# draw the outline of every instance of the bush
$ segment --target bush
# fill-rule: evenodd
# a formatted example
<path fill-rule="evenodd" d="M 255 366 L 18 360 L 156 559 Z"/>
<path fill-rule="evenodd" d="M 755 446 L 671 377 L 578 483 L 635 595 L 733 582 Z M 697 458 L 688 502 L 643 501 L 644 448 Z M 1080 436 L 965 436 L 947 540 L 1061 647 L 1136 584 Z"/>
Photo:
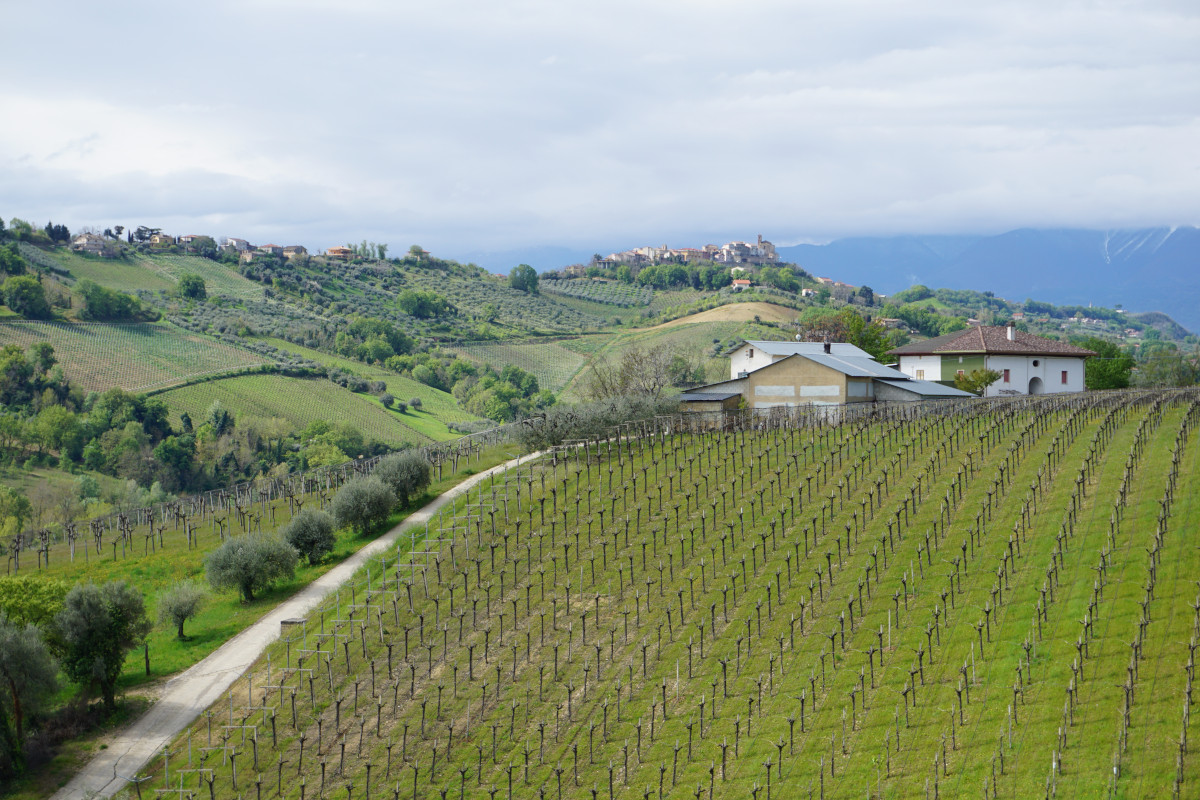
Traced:
<path fill-rule="evenodd" d="M 420 409 L 422 405 L 422 401 L 420 397 L 412 397 L 408 403 L 409 406 L 415 410 Z"/>
<path fill-rule="evenodd" d="M 381 459 L 373 474 L 377 477 L 393 491 L 398 502 L 402 507 L 407 506 L 410 500 L 421 493 L 429 486 L 431 478 L 431 465 L 421 452 L 413 449 L 387 455 Z"/>
<path fill-rule="evenodd" d="M 364 534 L 386 521 L 396 503 L 396 495 L 378 476 L 352 479 L 342 487 L 334 498 L 331 507 L 332 516 L 339 527 L 349 527 L 357 533 Z"/>
<path fill-rule="evenodd" d="M 395 398 L 389 393 L 386 392 L 378 396 L 382 405 L 386 408 L 391 408 L 395 401 Z"/>
<path fill-rule="evenodd" d="M 208 556 L 205 563 L 207 580 L 214 589 L 236 588 L 247 602 L 254 600 L 254 593 L 268 588 L 278 580 L 293 577 L 298 554 L 291 546 L 278 537 L 260 533 L 229 539 Z"/>
<path fill-rule="evenodd" d="M 78 585 L 67 594 L 62 610 L 56 615 L 55 622 L 62 651 L 62 669 L 69 679 L 85 687 L 97 686 L 108 710 L 114 709 L 116 684 L 127 652 L 140 644 L 152 626 L 146 616 L 142 594 L 123 580 L 98 586 L 94 584 Z"/>
<path fill-rule="evenodd" d="M 6 761 L 4 773 L 20 773 L 24 766 L 26 720 L 35 717 L 52 695 L 56 685 L 57 669 L 38 629 L 32 625 L 18 625 L 0 614 L 0 699 L 0 726 L 3 730 L 0 743 Z"/>
<path fill-rule="evenodd" d="M 184 633 L 184 622 L 198 614 L 206 596 L 204 589 L 196 581 L 180 581 L 167 588 L 160 596 L 158 603 L 158 618 L 160 623 L 169 622 L 177 628 L 177 638 L 183 640 L 187 638 Z"/>
<path fill-rule="evenodd" d="M 333 519 L 327 512 L 311 509 L 303 509 L 281 530 L 282 538 L 301 555 L 305 557 L 310 565 L 318 562 L 333 549 L 336 539 L 334 533 L 335 528 Z"/>

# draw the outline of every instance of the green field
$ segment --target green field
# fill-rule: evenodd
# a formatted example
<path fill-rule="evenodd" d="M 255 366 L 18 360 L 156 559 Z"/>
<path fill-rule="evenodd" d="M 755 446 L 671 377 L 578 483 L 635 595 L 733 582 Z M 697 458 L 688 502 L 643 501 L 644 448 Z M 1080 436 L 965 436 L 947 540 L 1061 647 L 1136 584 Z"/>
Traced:
<path fill-rule="evenodd" d="M 88 391 L 103 391 L 115 386 L 131 391 L 143 391 L 170 386 L 201 376 L 258 366 L 270 362 L 262 356 L 224 344 L 208 337 L 190 333 L 165 323 L 114 323 L 0 322 L 0 344 L 16 344 L 25 349 L 41 341 L 53 345 L 58 363 L 67 378 Z"/>
<path fill-rule="evenodd" d="M 139 290 L 156 291 L 168 291 L 174 288 L 176 280 L 155 267 L 149 260 L 141 257 L 125 259 L 106 259 L 81 255 L 62 248 L 53 251 L 52 256 L 77 279 L 88 279 L 103 286 L 132 294 Z"/>
<path fill-rule="evenodd" d="M 458 435 L 448 431 L 445 422 L 473 422 L 481 419 L 462 409 L 453 396 L 448 393 L 379 367 L 370 366 L 362 363 L 291 343 L 285 340 L 272 338 L 263 340 L 281 349 L 371 381 L 384 381 L 388 391 L 398 401 L 408 402 L 413 398 L 421 398 L 423 414 L 415 415 L 409 414 L 404 422 L 415 430 L 435 440 L 451 438 Z"/>
<path fill-rule="evenodd" d="M 212 402 L 217 401 L 240 416 L 287 419 L 299 430 L 316 420 L 325 420 L 334 423 L 348 422 L 358 428 L 365 437 L 395 446 L 402 444 L 426 444 L 434 439 L 408 424 L 411 419 L 424 427 L 438 427 L 428 411 L 400 413 L 386 409 L 372 396 L 356 394 L 323 378 L 297 378 L 278 375 L 250 375 L 213 380 L 163 392 L 158 396 L 167 403 L 171 411 L 173 424 L 177 425 L 181 413 L 187 412 L 193 420 L 203 420 Z M 454 438 L 448 433 L 439 438 Z"/>
<path fill-rule="evenodd" d="M 188 273 L 198 274 L 205 280 L 207 292 L 210 296 L 222 295 L 240 299 L 263 299 L 263 285 L 250 280 L 238 273 L 236 269 L 228 265 L 202 257 L 170 254 L 137 255 L 137 262 L 167 279 L 173 287 L 181 276 Z"/>
<path fill-rule="evenodd" d="M 171 778 L 156 758 L 150 785 L 200 790 L 197 769 L 211 770 L 216 796 L 234 796 L 252 782 L 254 756 L 268 796 L 366 796 L 367 773 L 376 796 L 516 797 L 832 797 L 1140 797 L 1195 796 L 1200 767 L 1178 744 L 1191 728 L 1185 708 L 1200 615 L 1195 609 L 1200 558 L 1191 533 L 1200 520 L 1199 396 L 1181 393 L 1066 396 L 942 407 L 956 412 L 817 425 L 610 440 L 507 474 L 447 511 L 415 553 L 400 552 L 321 606 L 265 659 L 212 712 L 235 722 L 210 733 L 203 716 L 170 747 Z M 228 755 L 239 753 L 238 790 Z"/>

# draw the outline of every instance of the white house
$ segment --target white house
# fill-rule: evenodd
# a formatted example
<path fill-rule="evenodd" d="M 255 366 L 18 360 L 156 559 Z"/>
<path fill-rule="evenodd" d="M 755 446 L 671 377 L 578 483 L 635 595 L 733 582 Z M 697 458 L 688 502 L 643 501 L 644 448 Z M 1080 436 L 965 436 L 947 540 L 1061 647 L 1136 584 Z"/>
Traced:
<path fill-rule="evenodd" d="M 988 397 L 1084 391 L 1085 360 L 1096 353 L 1080 347 L 1002 326 L 979 326 L 893 349 L 888 353 L 899 358 L 899 370 L 912 378 L 949 384 L 960 374 L 968 374 L 975 370 L 990 369 L 1000 373 L 1001 378 L 987 388 L 984 395 Z"/>
<path fill-rule="evenodd" d="M 751 372 L 793 355 L 819 355 L 830 354 L 836 357 L 872 359 L 869 353 L 850 343 L 837 343 L 778 341 L 746 340 L 729 351 L 731 364 L 730 379 L 737 379 Z"/>

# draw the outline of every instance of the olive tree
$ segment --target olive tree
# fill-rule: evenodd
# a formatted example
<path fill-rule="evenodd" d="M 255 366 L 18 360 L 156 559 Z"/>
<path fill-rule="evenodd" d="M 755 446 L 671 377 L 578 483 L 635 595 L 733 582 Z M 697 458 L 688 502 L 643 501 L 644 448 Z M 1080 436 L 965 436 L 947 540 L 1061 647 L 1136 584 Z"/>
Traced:
<path fill-rule="evenodd" d="M 69 679 L 83 687 L 97 687 L 108 710 L 114 709 L 116 683 L 126 654 L 142 642 L 153 625 L 146 616 L 143 597 L 140 591 L 122 580 L 98 586 L 94 584 L 77 585 L 65 597 L 62 610 L 56 615 L 55 622 L 62 650 L 62 669 Z"/>
<path fill-rule="evenodd" d="M 31 624 L 17 625 L 0 612 L 0 731 L 0 744 L 14 772 L 23 771 L 26 720 L 38 712 L 56 689 L 57 668 L 38 628 Z"/>
<path fill-rule="evenodd" d="M 281 537 L 301 555 L 306 557 L 310 565 L 315 564 L 331 551 L 336 543 L 334 520 L 329 514 L 321 510 L 303 509 L 281 530 Z"/>
<path fill-rule="evenodd" d="M 268 588 L 278 580 L 293 577 L 297 559 L 296 550 L 280 538 L 269 534 L 256 533 L 229 539 L 210 554 L 205 561 L 207 579 L 213 588 L 219 590 L 234 588 L 238 590 L 246 602 L 253 601 L 255 592 Z"/>
<path fill-rule="evenodd" d="M 366 533 L 385 522 L 396 504 L 396 493 L 377 476 L 373 475 L 365 478 L 356 478 L 344 484 L 332 501 L 331 508 L 333 517 L 338 527 L 348 527 L 360 534 Z"/>
<path fill-rule="evenodd" d="M 407 506 L 411 499 L 419 495 L 429 486 L 431 479 L 431 464 L 419 450 L 406 450 L 396 453 L 390 454 L 381 459 L 373 474 L 392 490 L 401 506 Z"/>
<path fill-rule="evenodd" d="M 180 581 L 169 587 L 160 595 L 158 603 L 158 617 L 160 623 L 169 622 L 177 628 L 177 638 L 183 641 L 187 638 L 184 633 L 184 623 L 198 614 L 206 597 L 205 589 L 195 581 Z"/>

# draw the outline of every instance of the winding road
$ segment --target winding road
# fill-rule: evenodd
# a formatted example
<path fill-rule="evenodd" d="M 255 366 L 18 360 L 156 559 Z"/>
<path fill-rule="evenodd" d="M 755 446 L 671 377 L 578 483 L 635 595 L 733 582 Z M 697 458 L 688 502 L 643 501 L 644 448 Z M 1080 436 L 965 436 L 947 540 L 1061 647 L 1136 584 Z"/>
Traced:
<path fill-rule="evenodd" d="M 443 507 L 489 477 L 538 457 L 540 452 L 511 460 L 469 478 L 410 515 L 401 523 L 369 544 L 266 614 L 259 620 L 198 663 L 167 682 L 159 700 L 101 751 L 61 789 L 52 796 L 52 800 L 76 800 L 82 798 L 110 797 L 124 787 L 139 770 L 203 711 L 224 694 L 280 634 L 281 621 L 305 616 L 329 594 L 348 580 L 370 559 L 393 545 L 406 530 L 427 523 Z"/>

